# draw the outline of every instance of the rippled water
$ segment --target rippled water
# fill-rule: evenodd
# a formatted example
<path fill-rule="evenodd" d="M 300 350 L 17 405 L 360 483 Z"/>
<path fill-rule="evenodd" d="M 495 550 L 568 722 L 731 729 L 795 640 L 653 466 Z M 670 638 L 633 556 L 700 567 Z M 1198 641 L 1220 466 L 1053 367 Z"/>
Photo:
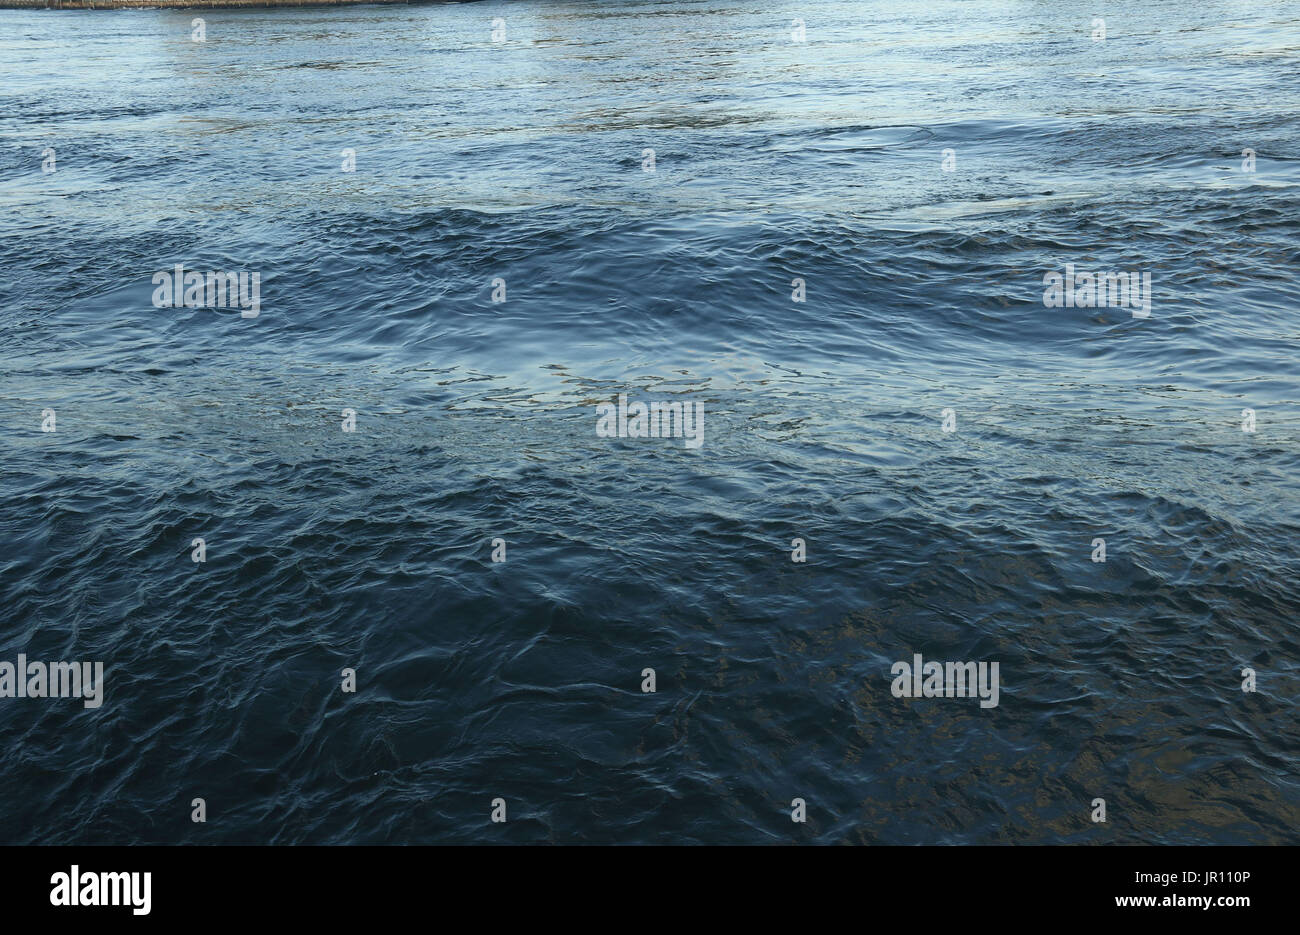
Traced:
<path fill-rule="evenodd" d="M 0 841 L 13 842 L 590 842 L 1155 843 L 1300 842 L 1299 563 L 1300 2 L 1009 2 L 537 2 L 204 12 L 206 42 L 191 41 L 192 12 L 0 11 L 0 402 L 4 464 L 0 492 L 1 659 L 104 660 L 105 703 L 0 698 Z M 153 274 L 179 262 L 195 270 L 260 270 L 262 313 L 152 306 Z M 596 437 L 596 405 L 618 396 L 704 403 L 704 443 Z M 1001 703 L 892 697 L 891 664 L 925 659 L 1000 661 Z M 1153 312 L 1043 306 L 1043 274 L 1066 267 L 1150 271 Z M 790 822 L 792 798 L 807 800 L 807 824 Z M 190 821 L 192 798 L 206 798 L 208 822 Z M 489 821 L 495 797 L 508 802 L 508 822 Z M 358 691 L 340 691 L 342 669 L 356 668 Z M 190 561 L 193 538 L 207 540 L 207 563 Z M 791 562 L 791 539 L 805 539 L 808 562 Z M 1256 669 L 1258 692 L 1242 692 L 1242 668 Z"/>

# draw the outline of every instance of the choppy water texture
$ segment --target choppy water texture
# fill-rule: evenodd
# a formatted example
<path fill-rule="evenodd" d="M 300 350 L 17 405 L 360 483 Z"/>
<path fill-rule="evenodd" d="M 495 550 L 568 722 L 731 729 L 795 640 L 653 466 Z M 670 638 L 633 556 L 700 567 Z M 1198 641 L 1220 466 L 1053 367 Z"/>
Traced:
<path fill-rule="evenodd" d="M 106 703 L 95 711 L 69 700 L 0 699 L 0 839 L 9 842 L 441 842 L 1298 843 L 1300 408 L 1296 354 L 1300 315 L 1300 2 L 841 2 L 759 3 L 666 0 L 205 11 L 206 43 L 191 41 L 191 12 L 0 11 L 0 418 L 3 458 L 0 510 L 1 659 L 105 660 Z M 620 394 L 705 403 L 705 443 L 597 438 L 595 404 Z M 152 274 L 175 265 L 262 272 L 262 313 L 152 306 Z M 1042 276 L 1067 265 L 1152 272 L 1153 312 L 1043 307 Z M 928 660 L 999 660 L 1002 703 L 892 697 L 890 666 L 919 652 Z M 505 825 L 488 820 L 494 797 L 509 803 Z M 208 823 L 190 821 L 192 798 L 206 798 Z M 794 797 L 807 800 L 807 824 L 789 820 Z M 192 538 L 206 538 L 208 562 L 191 562 Z M 791 562 L 791 539 L 807 541 L 808 563 Z M 356 668 L 358 692 L 340 691 L 342 669 Z M 491 563 L 492 538 L 507 540 L 507 562 Z M 657 670 L 658 693 L 640 691 L 645 667 Z"/>

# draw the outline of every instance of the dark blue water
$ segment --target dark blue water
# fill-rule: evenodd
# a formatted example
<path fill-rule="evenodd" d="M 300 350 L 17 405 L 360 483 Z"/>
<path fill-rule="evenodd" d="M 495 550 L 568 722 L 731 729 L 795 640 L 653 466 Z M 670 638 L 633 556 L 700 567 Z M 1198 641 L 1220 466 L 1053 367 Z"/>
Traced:
<path fill-rule="evenodd" d="M 1300 367 L 1300 2 L 963 2 L 536 2 L 247 11 L 0 11 L 0 660 L 104 660 L 105 702 L 0 697 L 0 840 L 10 843 L 255 842 L 1300 843 Z M 620 395 L 704 403 L 704 443 L 596 436 L 596 406 Z M 151 276 L 174 266 L 261 273 L 261 311 L 153 307 Z M 913 658 L 999 661 L 1001 702 L 892 696 L 890 666 Z M 1150 272 L 1152 310 L 1044 307 L 1043 274 L 1066 266 Z M 807 563 L 791 562 L 791 539 L 806 540 Z"/>

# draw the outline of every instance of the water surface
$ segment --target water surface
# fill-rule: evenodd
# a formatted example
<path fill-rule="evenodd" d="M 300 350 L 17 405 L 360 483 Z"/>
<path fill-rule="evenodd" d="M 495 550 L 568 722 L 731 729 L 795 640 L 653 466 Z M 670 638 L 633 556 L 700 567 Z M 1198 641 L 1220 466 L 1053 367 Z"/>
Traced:
<path fill-rule="evenodd" d="M 1300 2 L 846 2 L 536 2 L 229 11 L 0 11 L 0 607 L 0 659 L 104 659 L 109 675 L 101 709 L 66 700 L 0 699 L 0 840 L 7 842 L 1299 843 L 1300 394 L 1295 353 L 1300 330 Z M 892 697 L 890 665 L 920 652 L 926 659 L 1000 661 L 1001 703 Z M 618 396 L 704 403 L 705 443 L 596 437 L 596 405 Z M 153 307 L 151 276 L 179 262 L 195 270 L 260 270 L 262 311 Z M 1153 311 L 1043 307 L 1042 274 L 1066 267 L 1150 271 Z M 792 798 L 807 800 L 807 824 L 789 821 Z M 192 798 L 206 798 L 208 822 L 190 822 Z M 1240 691 L 1242 668 L 1257 670 L 1258 693 Z M 507 823 L 488 821 L 495 797 L 508 801 Z M 342 669 L 357 670 L 358 692 L 340 692 Z M 190 561 L 192 538 L 207 540 L 207 563 Z M 1093 798 L 1106 798 L 1108 822 L 1090 821 Z M 656 669 L 658 692 L 641 692 L 643 668 Z"/>

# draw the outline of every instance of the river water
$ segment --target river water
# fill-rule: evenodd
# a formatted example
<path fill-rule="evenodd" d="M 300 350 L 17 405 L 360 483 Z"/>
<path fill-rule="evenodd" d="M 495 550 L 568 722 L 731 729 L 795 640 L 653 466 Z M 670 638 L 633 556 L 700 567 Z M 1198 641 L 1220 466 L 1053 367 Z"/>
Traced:
<path fill-rule="evenodd" d="M 0 660 L 103 660 L 104 702 L 0 697 L 0 841 L 23 842 L 1300 843 L 1300 378 L 1300 2 L 1010 2 L 578 0 L 222 11 L 0 11 Z M 1000 699 L 894 697 L 893 665 L 924 660 L 999 662 Z M 701 404 L 702 441 L 599 436 L 597 405 L 619 398 Z M 155 306 L 155 274 L 175 268 L 258 273 L 260 309 Z M 1150 274 L 1149 311 L 1044 304 L 1044 274 L 1067 269 Z"/>

